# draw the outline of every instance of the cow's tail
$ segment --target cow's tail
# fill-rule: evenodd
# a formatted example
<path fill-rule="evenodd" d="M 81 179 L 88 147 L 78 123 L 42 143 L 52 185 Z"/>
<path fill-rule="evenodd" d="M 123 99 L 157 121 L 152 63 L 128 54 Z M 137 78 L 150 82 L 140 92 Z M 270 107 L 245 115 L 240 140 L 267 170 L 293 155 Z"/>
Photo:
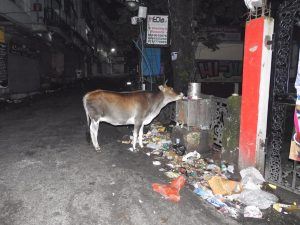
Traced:
<path fill-rule="evenodd" d="M 89 127 L 90 127 L 91 119 L 88 112 L 87 105 L 87 96 L 86 94 L 83 98 L 83 104 L 86 115 L 87 122 L 86 131 L 86 138 L 87 142 L 91 143 L 89 142 L 91 142 L 91 139 Z"/>

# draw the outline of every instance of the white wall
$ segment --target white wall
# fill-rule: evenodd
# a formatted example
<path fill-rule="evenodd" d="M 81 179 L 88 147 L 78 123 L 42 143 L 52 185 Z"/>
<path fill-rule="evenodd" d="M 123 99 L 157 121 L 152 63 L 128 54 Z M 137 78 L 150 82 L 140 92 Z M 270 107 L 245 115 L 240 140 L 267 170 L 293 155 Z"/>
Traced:
<path fill-rule="evenodd" d="M 195 55 L 195 59 L 202 60 L 242 60 L 243 58 L 243 43 L 222 43 L 218 45 L 219 49 L 215 51 L 213 51 L 205 46 L 201 43 L 199 43 L 196 50 Z"/>

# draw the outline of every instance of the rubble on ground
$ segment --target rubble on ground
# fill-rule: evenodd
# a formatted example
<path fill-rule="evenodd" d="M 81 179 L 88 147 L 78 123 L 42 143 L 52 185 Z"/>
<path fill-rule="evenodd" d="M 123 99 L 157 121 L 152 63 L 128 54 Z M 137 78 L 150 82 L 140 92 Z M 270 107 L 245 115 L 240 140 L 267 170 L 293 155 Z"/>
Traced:
<path fill-rule="evenodd" d="M 272 207 L 279 212 L 286 212 L 290 209 L 299 209 L 298 205 L 288 205 L 277 203 L 278 199 L 274 194 L 262 190 L 262 186 L 266 183 L 263 177 L 258 170 L 253 167 L 247 168 L 240 171 L 241 179 L 237 180 L 234 174 L 234 166 L 223 161 L 218 162 L 210 158 L 204 157 L 195 150 L 187 152 L 185 148 L 180 142 L 180 140 L 176 140 L 176 143 L 172 143 L 170 133 L 167 128 L 158 123 L 152 123 L 149 130 L 144 136 L 144 143 L 146 147 L 142 149 L 152 161 L 153 165 L 159 168 L 159 171 L 163 172 L 167 177 L 174 181 L 184 176 L 187 184 L 192 187 L 195 194 L 216 208 L 221 213 L 235 218 L 242 217 L 262 218 L 263 214 L 262 210 Z M 179 202 L 180 198 L 177 190 L 175 196 L 172 191 L 173 199 L 167 196 L 166 192 L 171 190 L 168 185 L 161 185 L 155 184 L 155 190 L 163 195 L 167 199 Z M 127 137 L 121 142 L 125 144 L 130 144 L 132 137 Z M 277 188 L 273 184 L 268 184 L 272 189 Z"/>

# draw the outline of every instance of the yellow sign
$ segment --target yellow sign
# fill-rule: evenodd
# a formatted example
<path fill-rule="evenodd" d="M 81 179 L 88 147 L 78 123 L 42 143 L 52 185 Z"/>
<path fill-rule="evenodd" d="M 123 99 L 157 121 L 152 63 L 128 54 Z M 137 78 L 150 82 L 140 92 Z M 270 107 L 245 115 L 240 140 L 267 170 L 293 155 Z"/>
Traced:
<path fill-rule="evenodd" d="M 5 28 L 0 26 L 0 43 L 5 43 L 4 29 Z"/>

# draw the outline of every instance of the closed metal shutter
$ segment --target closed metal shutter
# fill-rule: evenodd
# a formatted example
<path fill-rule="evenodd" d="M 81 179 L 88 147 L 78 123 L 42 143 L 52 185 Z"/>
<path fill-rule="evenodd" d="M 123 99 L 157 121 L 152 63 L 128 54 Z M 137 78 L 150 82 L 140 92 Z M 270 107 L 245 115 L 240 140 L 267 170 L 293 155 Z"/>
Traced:
<path fill-rule="evenodd" d="M 0 43 L 0 81 L 7 80 L 8 76 L 7 69 L 7 45 L 3 43 Z"/>

